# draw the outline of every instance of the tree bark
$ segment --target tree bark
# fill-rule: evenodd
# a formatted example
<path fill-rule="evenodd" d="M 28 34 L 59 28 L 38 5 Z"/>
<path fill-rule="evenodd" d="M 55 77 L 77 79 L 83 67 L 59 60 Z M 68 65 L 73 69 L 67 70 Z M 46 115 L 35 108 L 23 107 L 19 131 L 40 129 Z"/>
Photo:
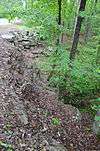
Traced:
<path fill-rule="evenodd" d="M 58 0 L 58 27 L 59 28 L 59 26 L 61 26 L 61 17 L 62 5 L 62 0 Z M 58 29 L 58 33 L 57 46 L 60 42 L 59 31 L 59 29 Z"/>
<path fill-rule="evenodd" d="M 74 33 L 72 46 L 70 52 L 70 60 L 74 60 L 77 50 L 77 46 L 79 41 L 79 36 L 81 28 L 82 22 L 84 18 L 84 17 L 81 16 L 80 13 L 81 12 L 85 11 L 86 1 L 87 0 L 80 0 L 79 10 L 79 14 L 76 20 L 75 29 Z"/>
<path fill-rule="evenodd" d="M 86 22 L 85 33 L 84 38 L 84 42 L 87 43 L 90 38 L 92 34 L 91 30 L 92 31 L 90 19 L 91 18 L 87 18 Z"/>
<path fill-rule="evenodd" d="M 58 25 L 61 25 L 61 10 L 62 0 L 58 0 L 59 11 L 58 20 Z"/>
<path fill-rule="evenodd" d="M 97 50 L 96 63 L 98 65 L 100 65 L 100 39 L 99 41 Z"/>
<path fill-rule="evenodd" d="M 94 14 L 96 11 L 96 7 L 98 0 L 95 0 L 94 3 L 94 9 L 90 16 L 87 18 L 86 22 L 85 33 L 84 38 L 84 42 L 87 43 L 89 39 L 90 39 L 92 35 L 92 31 L 91 18 Z"/>

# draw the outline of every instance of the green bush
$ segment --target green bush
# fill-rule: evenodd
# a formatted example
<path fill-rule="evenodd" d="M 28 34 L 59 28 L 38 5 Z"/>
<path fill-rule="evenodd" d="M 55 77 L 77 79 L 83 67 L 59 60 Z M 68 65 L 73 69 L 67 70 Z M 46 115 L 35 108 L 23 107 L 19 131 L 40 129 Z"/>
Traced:
<path fill-rule="evenodd" d="M 47 72 L 50 73 L 52 72 L 52 75 L 49 81 L 49 85 L 52 87 L 55 87 L 60 89 L 60 93 L 62 90 L 62 94 L 64 95 L 65 102 L 68 103 L 69 103 L 68 97 L 72 102 L 72 100 L 75 101 L 76 99 L 76 104 L 79 103 L 78 97 L 79 95 L 79 98 L 91 95 L 92 94 L 93 94 L 99 90 L 99 79 L 100 75 L 98 71 L 98 68 L 96 64 L 96 49 L 92 47 L 90 49 L 87 44 L 86 46 L 79 46 L 79 48 L 78 48 L 80 52 L 77 56 L 76 61 L 75 59 L 73 67 L 71 71 L 69 69 L 69 53 L 65 48 L 60 46 L 58 52 L 58 54 L 54 54 L 54 52 L 48 59 L 47 58 L 45 63 L 45 58 L 42 62 L 42 64 L 41 68 Z M 55 63 L 55 66 L 52 70 L 52 67 Z"/>

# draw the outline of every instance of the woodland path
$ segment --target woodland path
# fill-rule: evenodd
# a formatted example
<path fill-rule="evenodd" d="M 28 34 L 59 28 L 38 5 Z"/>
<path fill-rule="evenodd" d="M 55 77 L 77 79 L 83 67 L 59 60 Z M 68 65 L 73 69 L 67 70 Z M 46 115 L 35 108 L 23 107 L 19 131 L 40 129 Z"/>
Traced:
<path fill-rule="evenodd" d="M 25 82 L 29 82 L 31 80 L 31 76 L 33 69 L 29 68 L 30 63 L 34 57 L 32 53 L 28 51 L 26 52 L 19 52 L 17 48 L 9 43 L 0 36 L 0 151 L 8 150 L 9 148 L 15 151 L 68 151 L 91 151 L 99 151 L 99 147 L 98 142 L 94 134 L 90 132 L 85 132 L 84 125 L 90 126 L 91 120 L 89 121 L 88 115 L 83 116 L 83 121 L 81 121 L 80 116 L 78 110 L 73 107 L 69 105 L 63 105 L 63 103 L 59 103 L 55 100 L 57 100 L 57 96 L 54 92 L 50 91 L 44 90 L 36 85 L 32 88 L 28 87 L 26 90 L 22 91 L 21 87 Z M 0 35 L 1 35 L 10 31 L 16 30 L 16 26 L 9 25 L 5 26 L 0 26 Z M 58 125 L 53 125 L 52 123 L 57 116 L 58 121 Z M 11 144 L 11 147 L 7 146 L 7 144 Z M 3 146 L 2 142 L 6 143 Z M 84 124 L 82 126 L 81 122 Z"/>

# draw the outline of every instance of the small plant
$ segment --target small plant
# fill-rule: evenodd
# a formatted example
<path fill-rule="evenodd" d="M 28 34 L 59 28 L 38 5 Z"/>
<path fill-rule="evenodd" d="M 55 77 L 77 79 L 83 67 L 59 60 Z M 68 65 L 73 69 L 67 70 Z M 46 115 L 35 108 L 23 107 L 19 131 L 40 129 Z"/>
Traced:
<path fill-rule="evenodd" d="M 52 119 L 52 124 L 55 125 L 60 125 L 60 119 L 56 117 L 55 117 L 53 118 Z"/>
<path fill-rule="evenodd" d="M 98 121 L 100 121 L 100 117 L 99 116 L 95 116 L 95 120 Z"/>
<path fill-rule="evenodd" d="M 7 143 L 5 143 L 1 141 L 0 142 L 0 149 L 5 149 L 7 151 L 14 151 L 13 147 L 11 147 L 13 146 Z"/>
<path fill-rule="evenodd" d="M 100 98 L 98 98 L 94 100 L 91 106 L 92 109 L 95 113 L 99 108 L 100 110 Z"/>

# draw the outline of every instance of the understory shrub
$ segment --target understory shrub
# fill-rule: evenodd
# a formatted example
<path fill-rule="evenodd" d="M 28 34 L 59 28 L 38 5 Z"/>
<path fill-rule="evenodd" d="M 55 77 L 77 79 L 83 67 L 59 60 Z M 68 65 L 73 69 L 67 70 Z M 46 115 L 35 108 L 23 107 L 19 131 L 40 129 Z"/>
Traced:
<path fill-rule="evenodd" d="M 80 45 L 78 49 L 79 49 L 79 54 L 78 54 L 76 59 L 74 62 L 73 68 L 70 71 L 69 68 L 69 51 L 67 50 L 62 46 L 59 47 L 57 55 L 56 53 L 52 53 L 51 56 L 45 59 L 45 57 L 42 61 L 42 63 L 40 67 L 44 70 L 49 73 L 49 76 L 51 73 L 51 76 L 49 80 L 49 84 L 51 87 L 55 87 L 59 89 L 61 97 L 63 98 L 65 103 L 69 103 L 78 104 L 81 98 L 83 98 L 87 96 L 91 96 L 91 95 L 96 93 L 99 89 L 100 84 L 99 83 L 99 79 L 100 75 L 98 67 L 96 64 L 96 49 L 92 47 L 91 46 L 91 50 L 88 46 L 89 45 L 84 46 Z M 45 61 L 46 59 L 46 63 Z"/>

